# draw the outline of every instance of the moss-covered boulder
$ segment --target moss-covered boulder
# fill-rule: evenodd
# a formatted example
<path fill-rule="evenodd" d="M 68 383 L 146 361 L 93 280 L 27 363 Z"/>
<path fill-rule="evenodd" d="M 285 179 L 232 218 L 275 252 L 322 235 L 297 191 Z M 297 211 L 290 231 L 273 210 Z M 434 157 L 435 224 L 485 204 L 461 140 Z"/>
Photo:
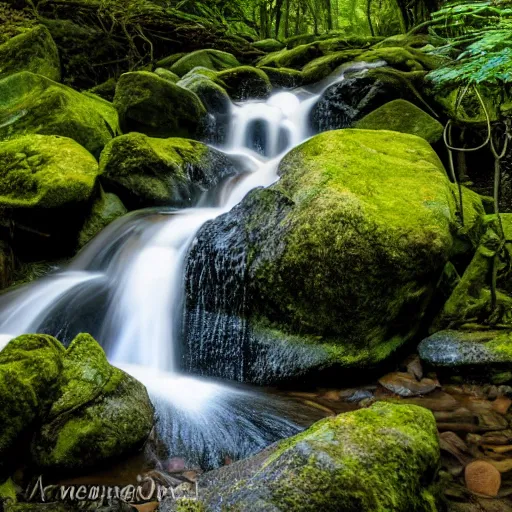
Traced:
<path fill-rule="evenodd" d="M 260 50 L 268 53 L 273 52 L 279 51 L 285 48 L 285 44 L 275 39 L 270 38 L 268 39 L 261 40 L 253 43 L 252 46 Z"/>
<path fill-rule="evenodd" d="M 114 104 L 118 111 L 122 130 L 126 132 L 134 131 L 141 132 L 154 137 L 180 137 L 197 138 L 201 136 L 205 129 L 207 114 L 206 110 L 197 95 L 153 73 L 147 72 L 130 72 L 122 75 L 117 83 Z"/>
<path fill-rule="evenodd" d="M 316 43 L 310 43 L 312 44 L 301 45 L 289 50 L 287 48 L 280 51 L 271 53 L 259 60 L 258 67 L 290 68 L 299 70 L 309 62 L 323 55 L 323 53 Z"/>
<path fill-rule="evenodd" d="M 115 78 L 111 78 L 106 81 L 91 88 L 88 92 L 100 97 L 109 102 L 112 103 L 114 99 L 117 81 Z"/>
<path fill-rule="evenodd" d="M 201 510 L 210 511 L 230 510 L 237 511 L 310 511 L 315 510 L 353 512 L 369 511 L 374 512 L 437 512 L 436 474 L 440 453 L 435 418 L 429 410 L 412 405 L 397 405 L 380 402 L 368 408 L 325 419 L 298 435 L 280 442 L 251 458 L 230 465 L 202 476 L 199 481 Z"/>
<path fill-rule="evenodd" d="M 414 71 L 433 70 L 448 62 L 448 58 L 441 56 L 429 54 L 420 50 L 408 47 L 399 47 L 387 47 L 372 49 L 361 54 L 356 60 L 371 63 L 381 61 L 385 61 L 388 65 L 392 66 L 396 69 L 404 71 Z"/>
<path fill-rule="evenodd" d="M 431 143 L 435 143 L 441 139 L 444 129 L 441 123 L 425 112 L 411 103 L 405 100 L 395 100 L 385 104 L 355 123 L 355 128 L 379 130 L 391 130 L 419 136 Z"/>
<path fill-rule="evenodd" d="M 41 419 L 47 411 L 58 394 L 58 388 L 63 365 L 64 348 L 56 338 L 45 335 L 23 335 L 9 342 L 0 352 L 0 401 L 2 405 L 0 412 L 1 427 L 0 432 L 0 475 L 5 476 L 19 463 L 23 450 L 22 445 L 26 444 L 26 440 L 22 438 L 22 434 L 28 434 L 36 421 Z"/>
<path fill-rule="evenodd" d="M 169 67 L 171 71 L 181 77 L 182 77 L 196 67 L 204 67 L 216 71 L 220 71 L 240 66 L 240 64 L 236 58 L 231 54 L 217 50 L 209 49 L 203 49 L 185 55 L 178 60 Z"/>
<path fill-rule="evenodd" d="M 337 52 L 315 59 L 304 66 L 302 70 L 305 83 L 314 83 L 322 80 L 327 77 L 342 65 L 353 61 L 364 52 L 363 50 L 357 49 L 350 49 Z"/>
<path fill-rule="evenodd" d="M 286 68 L 280 68 L 263 67 L 261 68 L 268 77 L 273 88 L 276 89 L 293 89 L 302 86 L 304 83 L 304 78 L 302 72 L 297 70 Z"/>
<path fill-rule="evenodd" d="M 166 79 L 173 83 L 177 83 L 180 81 L 180 77 L 171 71 L 165 68 L 161 67 L 154 69 L 154 73 L 162 78 Z"/>
<path fill-rule="evenodd" d="M 250 99 L 259 99 L 268 97 L 272 90 L 272 86 L 268 77 L 265 72 L 260 69 L 248 66 L 238 67 L 217 73 L 217 79 L 224 85 L 226 90 L 232 99 L 236 101 L 242 101 Z"/>
<path fill-rule="evenodd" d="M 0 79 L 12 74 L 22 71 L 29 71 L 46 77 L 52 80 L 59 81 L 61 76 L 61 71 L 58 50 L 47 28 L 43 26 L 39 26 L 12 38 L 0 46 Z"/>
<path fill-rule="evenodd" d="M 29 72 L 20 72 L 0 80 L 0 139 L 27 134 L 59 135 L 73 139 L 94 155 L 98 157 L 105 144 L 119 132 L 117 113 L 111 104 L 97 96 L 82 94 L 46 78 Z"/>
<path fill-rule="evenodd" d="M 103 462 L 137 450 L 143 445 L 153 427 L 154 417 L 154 410 L 144 386 L 129 375 L 109 364 L 103 350 L 89 334 L 80 334 L 72 342 L 66 351 L 63 360 L 62 376 L 57 396 L 43 422 L 32 443 L 32 454 L 34 462 L 43 469 L 81 469 L 96 466 Z"/>
<path fill-rule="evenodd" d="M 127 213 L 127 210 L 120 199 L 115 194 L 109 193 L 105 193 L 101 190 L 100 195 L 93 204 L 92 208 L 82 227 L 78 236 L 77 248 L 81 248 L 85 245 L 101 231 L 113 221 Z"/>
<path fill-rule="evenodd" d="M 163 139 L 151 138 L 139 133 L 131 133 L 114 139 L 104 150 L 100 159 L 101 181 L 107 191 L 115 192 L 130 209 L 157 205 L 176 206 L 190 206 L 202 193 L 216 185 L 223 179 L 236 173 L 235 168 L 224 154 L 199 142 L 177 138 Z"/>
<path fill-rule="evenodd" d="M 205 372 L 260 382 L 271 382 L 326 368 L 375 366 L 416 334 L 445 264 L 455 250 L 454 237 L 459 229 L 455 192 L 438 157 L 427 142 L 419 137 L 389 131 L 349 130 L 325 132 L 289 152 L 280 165 L 281 180 L 268 189 L 254 191 L 233 211 L 210 222 L 201 229 L 188 261 L 187 286 L 189 324 L 186 355 L 189 367 Z M 473 193 L 465 205 L 467 227 L 484 211 L 480 201 Z M 220 346 L 233 355 L 232 362 L 215 362 L 214 352 Z M 200 272 L 206 263 L 216 270 L 211 273 Z M 228 296 L 225 285 L 228 274 L 231 283 Z M 234 348 L 232 339 L 242 340 Z"/>

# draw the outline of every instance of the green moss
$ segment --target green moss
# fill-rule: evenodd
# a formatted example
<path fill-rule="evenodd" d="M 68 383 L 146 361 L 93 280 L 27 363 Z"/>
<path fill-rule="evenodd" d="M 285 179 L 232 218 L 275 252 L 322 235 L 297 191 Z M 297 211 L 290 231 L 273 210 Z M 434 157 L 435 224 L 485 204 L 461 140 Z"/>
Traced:
<path fill-rule="evenodd" d="M 114 104 L 118 111 L 121 125 L 123 132 L 138 131 L 154 137 L 162 137 L 179 136 L 193 138 L 199 137 L 203 131 L 207 113 L 199 98 L 193 93 L 153 73 L 147 72 L 130 72 L 122 75 L 117 84 Z"/>
<path fill-rule="evenodd" d="M 2 404 L 0 411 L 0 422 L 2 426 L 0 433 L 0 473 L 4 474 L 12 469 L 20 459 L 24 447 L 17 444 L 22 434 L 33 426 L 34 422 L 42 418 L 57 395 L 63 363 L 64 348 L 55 338 L 45 335 L 35 335 L 31 334 L 18 337 L 9 342 L 0 353 L 0 400 Z"/>
<path fill-rule="evenodd" d="M 105 149 L 100 158 L 101 181 L 107 190 L 113 190 L 129 208 L 134 207 L 164 205 L 180 205 L 189 203 L 194 197 L 194 190 L 196 186 L 205 190 L 227 174 L 233 172 L 229 169 L 227 159 L 218 152 L 199 142 L 180 138 L 163 139 L 151 138 L 139 133 L 131 133 L 114 139 Z"/>
<path fill-rule="evenodd" d="M 218 479 L 214 474 L 207 479 L 212 486 L 207 492 L 207 498 L 212 498 L 214 507 L 221 500 L 226 510 L 249 510 L 256 502 L 261 510 L 271 509 L 300 511 L 329 510 L 387 512 L 436 512 L 435 477 L 440 455 L 435 419 L 430 411 L 420 407 L 379 402 L 370 407 L 323 420 L 302 433 L 279 443 L 274 447 L 232 468 L 233 475 L 230 480 L 230 467 L 218 472 Z"/>
<path fill-rule="evenodd" d="M 322 56 L 322 52 L 316 43 L 312 43 L 310 44 L 298 46 L 290 50 L 285 49 L 278 52 L 271 53 L 261 59 L 258 63 L 258 67 L 290 68 L 295 69 L 300 69 L 308 63 L 318 57 Z"/>
<path fill-rule="evenodd" d="M 93 204 L 91 211 L 84 224 L 78 236 L 78 247 L 81 248 L 86 244 L 113 221 L 127 213 L 127 210 L 119 198 L 114 194 L 101 192 L 100 196 Z"/>
<path fill-rule="evenodd" d="M 28 30 L 0 45 L 0 79 L 20 71 L 29 71 L 46 77 L 52 80 L 59 81 L 61 74 L 59 57 L 57 48 L 47 28 L 43 26 L 38 26 L 30 30 Z"/>
<path fill-rule="evenodd" d="M 285 46 L 283 43 L 275 39 L 264 39 L 251 44 L 256 48 L 263 51 L 268 53 L 282 50 Z"/>
<path fill-rule="evenodd" d="M 341 65 L 355 60 L 362 52 L 362 50 L 356 49 L 351 50 L 346 50 L 320 57 L 308 63 L 302 70 L 306 83 L 311 83 L 319 81 L 327 77 Z"/>
<path fill-rule="evenodd" d="M 277 89 L 291 89 L 299 87 L 304 84 L 303 72 L 297 70 L 286 68 L 281 68 L 261 67 L 262 71 L 264 71 L 268 77 L 273 87 Z"/>
<path fill-rule="evenodd" d="M 0 206 L 11 209 L 44 208 L 55 208 L 86 203 L 92 195 L 98 173 L 98 165 L 93 156 L 73 140 L 63 137 L 36 135 L 30 135 L 0 143 L 0 167 L 2 171 L 0 178 Z"/>
<path fill-rule="evenodd" d="M 217 50 L 205 49 L 193 52 L 182 57 L 169 68 L 172 72 L 182 77 L 196 67 L 204 67 L 216 71 L 220 71 L 240 66 L 240 64 L 236 58 L 231 54 Z M 164 66 L 163 64 L 158 64 Z"/>
<path fill-rule="evenodd" d="M 102 349 L 92 337 L 86 334 L 82 334 L 76 337 L 67 350 L 63 362 L 62 382 L 56 399 L 48 416 L 36 435 L 32 445 L 32 453 L 35 463 L 44 468 L 77 469 L 94 466 L 104 461 L 127 454 L 141 447 L 153 427 L 153 408 L 143 385 L 120 370 L 109 365 Z"/>
<path fill-rule="evenodd" d="M 16 487 L 14 483 L 10 477 L 4 483 L 0 485 L 0 503 L 6 504 L 6 502 L 15 503 L 17 502 L 17 496 Z"/>
<path fill-rule="evenodd" d="M 167 69 L 163 68 L 156 68 L 154 72 L 156 75 L 167 80 L 168 80 L 173 83 L 177 83 L 180 81 L 180 77 L 174 73 Z"/>
<path fill-rule="evenodd" d="M 440 140 L 444 129 L 441 123 L 419 108 L 405 100 L 395 100 L 385 104 L 369 114 L 355 124 L 355 128 L 378 130 L 391 130 L 403 133 L 420 136 L 430 143 L 434 143 Z"/>
<path fill-rule="evenodd" d="M 230 111 L 231 105 L 231 100 L 222 82 L 217 83 L 217 73 L 205 68 L 195 68 L 179 81 L 178 85 L 191 91 L 197 95 L 210 114 L 226 114 Z"/>
<path fill-rule="evenodd" d="M 192 499 L 184 498 L 176 500 L 174 507 L 174 512 L 207 512 L 207 508 L 204 504 L 199 501 Z"/>
<path fill-rule="evenodd" d="M 0 139 L 29 134 L 58 135 L 73 139 L 97 157 L 102 148 L 118 131 L 117 113 L 111 104 L 95 96 L 82 94 L 46 78 L 29 72 L 21 72 L 0 80 Z"/>
<path fill-rule="evenodd" d="M 431 55 L 409 47 L 387 47 L 370 50 L 360 55 L 356 60 L 364 62 L 376 62 L 382 60 L 386 62 L 390 65 L 399 70 L 406 71 L 415 71 L 432 70 L 437 68 L 446 63 L 447 59 L 443 57 Z"/>
<path fill-rule="evenodd" d="M 268 77 L 265 72 L 260 69 L 248 66 L 241 66 L 217 73 L 217 82 L 224 87 L 232 99 L 236 101 L 241 101 L 249 99 L 264 98 L 271 94 L 272 86 Z"/>

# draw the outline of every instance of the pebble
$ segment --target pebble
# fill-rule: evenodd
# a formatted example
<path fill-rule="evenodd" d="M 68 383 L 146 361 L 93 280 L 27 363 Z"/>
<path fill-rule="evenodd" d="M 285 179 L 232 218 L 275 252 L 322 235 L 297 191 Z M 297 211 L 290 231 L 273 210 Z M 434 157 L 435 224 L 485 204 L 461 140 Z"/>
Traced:
<path fill-rule="evenodd" d="M 488 462 L 481 460 L 477 460 L 468 464 L 465 469 L 465 480 L 467 488 L 472 492 L 483 495 L 493 497 L 497 496 L 501 485 L 501 474 L 493 465 Z"/>

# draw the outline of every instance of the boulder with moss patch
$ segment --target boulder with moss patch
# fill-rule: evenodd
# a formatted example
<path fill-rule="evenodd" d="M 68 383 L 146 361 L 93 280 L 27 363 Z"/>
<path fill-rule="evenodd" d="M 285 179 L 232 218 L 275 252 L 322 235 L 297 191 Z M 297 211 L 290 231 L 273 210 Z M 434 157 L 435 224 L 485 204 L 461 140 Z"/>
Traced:
<path fill-rule="evenodd" d="M 323 55 L 323 53 L 315 42 L 310 44 L 301 45 L 289 50 L 285 49 L 277 52 L 273 52 L 262 58 L 258 63 L 258 67 L 290 68 L 299 70 L 309 62 Z"/>
<path fill-rule="evenodd" d="M 106 190 L 115 192 L 130 209 L 136 208 L 161 205 L 172 206 L 190 206 L 204 192 L 210 189 L 226 178 L 237 173 L 231 162 L 224 154 L 197 141 L 176 138 L 164 139 L 151 138 L 139 133 L 130 133 L 114 139 L 104 150 L 100 159 L 101 180 Z"/>
<path fill-rule="evenodd" d="M 305 65 L 302 70 L 305 82 L 308 83 L 314 83 L 322 80 L 338 69 L 342 65 L 353 61 L 364 52 L 359 49 L 348 49 L 317 58 Z"/>
<path fill-rule="evenodd" d="M 206 373 L 259 382 L 271 382 L 331 368 L 375 366 L 417 333 L 443 267 L 455 250 L 454 240 L 460 227 L 456 213 L 455 191 L 439 159 L 428 143 L 419 137 L 389 131 L 349 130 L 326 132 L 291 150 L 278 168 L 282 180 L 268 189 L 252 191 L 237 208 L 203 226 L 197 236 L 198 242 L 191 248 L 187 271 L 187 329 L 185 358 L 189 368 Z M 474 225 L 483 208 L 477 195 L 467 192 L 466 227 Z M 231 354 L 230 361 L 219 364 L 214 355 L 219 349 Z M 204 273 L 204 265 L 216 271 Z M 224 286 L 229 275 L 230 287 Z"/>
<path fill-rule="evenodd" d="M 250 99 L 260 99 L 268 97 L 272 90 L 272 86 L 268 77 L 265 72 L 260 69 L 248 66 L 238 67 L 217 73 L 217 80 L 221 82 L 232 99 L 236 101 L 242 101 Z"/>
<path fill-rule="evenodd" d="M 0 474 L 4 475 L 15 467 L 20 457 L 20 442 L 25 444 L 27 440 L 22 440 L 22 435 L 28 433 L 37 421 L 42 419 L 58 394 L 58 387 L 60 383 L 60 376 L 63 366 L 64 349 L 60 342 L 51 336 L 31 334 L 18 337 L 9 342 L 0 352 L 0 399 L 2 406 L 0 410 L 0 419 L 2 427 L 0 431 Z"/>
<path fill-rule="evenodd" d="M 78 237 L 78 248 L 82 248 L 86 244 L 113 221 L 127 213 L 127 210 L 120 199 L 115 194 L 109 193 L 105 193 L 101 189 L 100 195 L 93 204 L 91 211 L 84 223 Z"/>
<path fill-rule="evenodd" d="M 62 377 L 57 396 L 36 435 L 32 443 L 32 456 L 35 464 L 44 469 L 73 470 L 96 466 L 103 462 L 132 453 L 142 447 L 153 427 L 154 419 L 154 411 L 146 390 L 142 384 L 127 374 L 109 364 L 103 350 L 89 334 L 79 334 L 64 353 Z"/>
<path fill-rule="evenodd" d="M 27 134 L 59 135 L 73 139 L 97 157 L 105 145 L 119 132 L 117 112 L 111 104 L 97 96 L 78 93 L 72 89 L 41 76 L 28 72 L 20 72 L 0 80 L 0 139 Z"/>
<path fill-rule="evenodd" d="M 441 139 L 444 129 L 441 123 L 425 112 L 411 103 L 405 100 L 395 100 L 385 104 L 355 123 L 355 128 L 378 130 L 391 130 L 419 136 L 431 143 L 435 143 Z"/>
<path fill-rule="evenodd" d="M 117 84 L 114 103 L 119 113 L 121 127 L 124 132 L 141 132 L 154 137 L 178 137 L 199 138 L 204 132 L 207 119 L 207 112 L 197 95 L 190 91 L 171 82 L 153 73 L 141 71 L 125 73 L 120 78 Z"/>
<path fill-rule="evenodd" d="M 201 510 L 211 512 L 227 510 L 250 512 L 263 511 L 308 511 L 312 510 L 354 512 L 368 511 L 377 512 L 435 512 L 438 498 L 436 475 L 440 452 L 435 419 L 429 410 L 413 405 L 397 405 L 380 402 L 370 407 L 322 420 L 297 436 L 282 441 L 250 458 L 205 474 L 199 480 Z"/>
<path fill-rule="evenodd" d="M 59 81 L 61 76 L 60 61 L 57 47 L 48 30 L 45 26 L 38 26 L 19 35 L 9 40 L 0 46 L 0 79 L 12 74 L 22 71 L 27 71 L 44 76 L 52 80 Z"/>
<path fill-rule="evenodd" d="M 268 53 L 273 52 L 279 51 L 285 48 L 285 44 L 275 39 L 269 38 L 252 43 L 252 46 L 260 50 Z"/>
<path fill-rule="evenodd" d="M 278 89 L 293 89 L 302 86 L 304 83 L 304 78 L 302 72 L 297 70 L 286 68 L 280 68 L 263 67 L 261 68 L 268 77 L 273 88 Z"/>
<path fill-rule="evenodd" d="M 216 71 L 220 71 L 240 66 L 239 62 L 232 54 L 212 49 L 203 49 L 185 55 L 171 65 L 169 69 L 174 73 L 181 77 L 182 77 L 196 67 L 204 67 Z M 162 63 L 158 65 L 165 66 Z"/>

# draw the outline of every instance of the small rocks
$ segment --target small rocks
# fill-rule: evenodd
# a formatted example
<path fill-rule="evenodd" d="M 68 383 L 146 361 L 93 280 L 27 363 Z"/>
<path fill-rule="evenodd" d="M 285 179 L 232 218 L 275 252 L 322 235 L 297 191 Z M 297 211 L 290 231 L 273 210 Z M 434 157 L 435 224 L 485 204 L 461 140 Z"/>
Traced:
<path fill-rule="evenodd" d="M 492 497 L 497 496 L 501 485 L 501 474 L 493 465 L 485 461 L 479 460 L 467 465 L 465 469 L 465 480 L 467 488 L 472 492 Z"/>
<path fill-rule="evenodd" d="M 425 378 L 419 381 L 413 376 L 407 373 L 399 372 L 395 372 L 386 375 L 379 380 L 379 384 L 390 391 L 403 397 L 409 397 L 425 395 L 435 390 L 437 386 L 437 382 L 431 379 Z"/>

